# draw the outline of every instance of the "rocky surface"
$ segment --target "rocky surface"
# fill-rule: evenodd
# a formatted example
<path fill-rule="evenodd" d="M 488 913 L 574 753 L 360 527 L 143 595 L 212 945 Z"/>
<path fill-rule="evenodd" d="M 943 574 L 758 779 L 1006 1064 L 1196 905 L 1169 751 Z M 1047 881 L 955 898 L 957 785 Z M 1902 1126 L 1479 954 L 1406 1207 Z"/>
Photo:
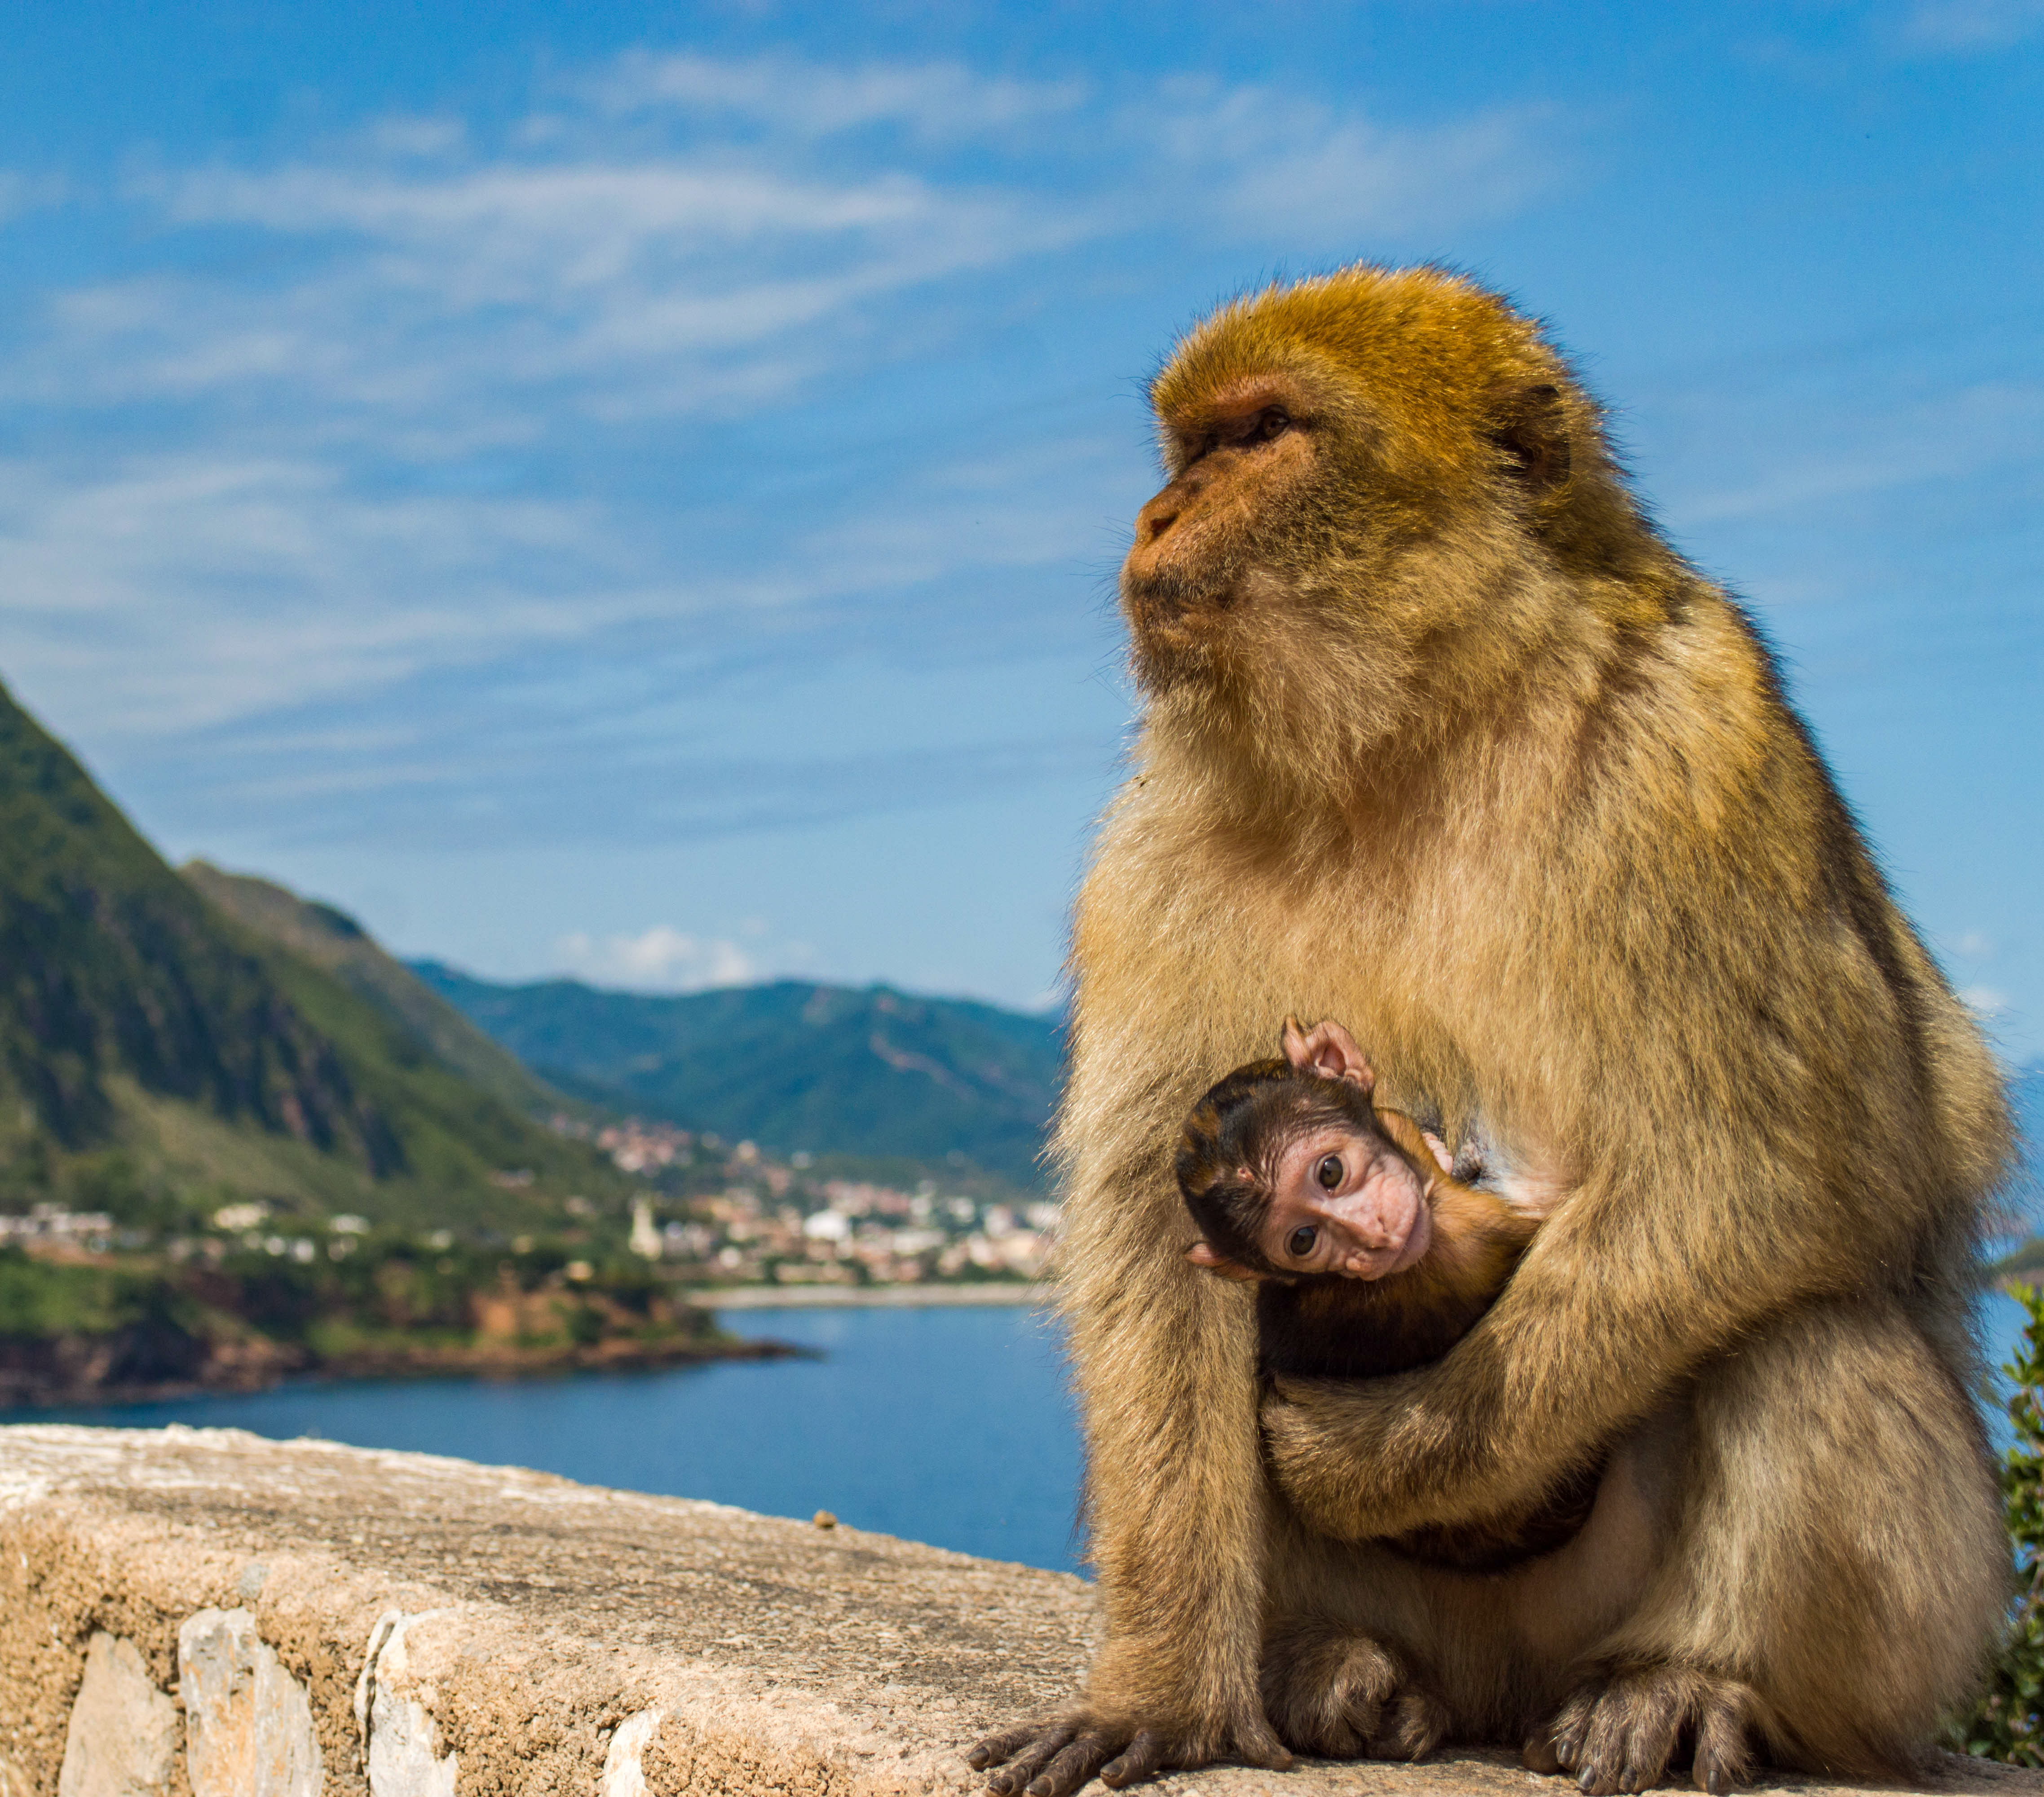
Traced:
<path fill-rule="evenodd" d="M 959 1751 L 984 1730 L 1046 1707 L 1070 1691 L 1086 1660 L 1095 1610 L 1082 1580 L 844 1529 L 758 1516 L 718 1505 L 594 1489 L 533 1472 L 307 1441 L 277 1444 L 236 1431 L 124 1431 L 33 1426 L 0 1429 L 0 1797 L 444 1797 L 570 1792 L 598 1797 L 879 1797 L 976 1790 Z M 1159 1781 L 1158 1797 L 1323 1797 L 1336 1791 L 1564 1792 L 1500 1756 L 1450 1755 L 1418 1767 L 1312 1764 L 1282 1776 L 1224 1767 Z M 2044 1795 L 2044 1776 L 1947 1758 L 1927 1768 L 1923 1789 Z"/>

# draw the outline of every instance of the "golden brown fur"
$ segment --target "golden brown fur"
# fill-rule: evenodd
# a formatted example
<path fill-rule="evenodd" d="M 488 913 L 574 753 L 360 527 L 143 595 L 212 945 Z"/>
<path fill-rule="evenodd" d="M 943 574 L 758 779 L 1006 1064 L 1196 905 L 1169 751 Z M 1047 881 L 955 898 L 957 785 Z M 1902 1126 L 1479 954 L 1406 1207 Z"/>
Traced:
<path fill-rule="evenodd" d="M 1768 1755 L 1815 1769 L 1895 1768 L 1973 1684 L 2003 1603 L 2006 1560 L 1966 1334 L 1977 1216 L 2007 1153 L 2008 1128 L 1992 1057 L 1889 895 L 1743 614 L 1662 542 L 1613 468 L 1594 406 L 1531 321 L 1453 275 L 1358 267 L 1231 304 L 1189 335 L 1153 387 L 1172 483 L 1143 513 L 1123 584 L 1147 705 L 1136 771 L 1106 819 L 1076 916 L 1072 1072 L 1057 1140 L 1068 1183 L 1062 1280 L 1089 1449 L 1087 1510 L 1107 1632 L 1070 1732 L 1020 1730 L 987 1747 L 1062 1792 L 1101 1766 L 1124 1779 L 1162 1762 L 1282 1758 L 1265 1714 L 1299 1748 L 1521 1737 L 1605 1791 L 1654 1780 L 1686 1737 L 1712 1782 L 1740 1776 L 1748 1730 Z M 1387 1103 L 1535 1150 L 1566 1172 L 1558 1202 L 1501 1299 L 1442 1361 L 1388 1379 L 1294 1387 L 1259 1406 L 1251 1294 L 1190 1268 L 1170 1150 L 1190 1099 L 1292 1013 L 1341 1016 L 1369 1046 Z M 1566 1549 L 1493 1579 L 1422 1567 L 1375 1544 L 1395 1533 L 1522 1512 L 1602 1456 L 1608 1466 L 1590 1524 Z"/>

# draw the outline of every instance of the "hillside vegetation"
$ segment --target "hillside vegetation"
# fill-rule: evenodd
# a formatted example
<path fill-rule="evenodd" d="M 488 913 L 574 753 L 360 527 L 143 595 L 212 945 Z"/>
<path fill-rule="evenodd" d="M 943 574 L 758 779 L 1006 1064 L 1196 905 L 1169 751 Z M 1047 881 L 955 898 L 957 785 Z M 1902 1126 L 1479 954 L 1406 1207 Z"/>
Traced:
<path fill-rule="evenodd" d="M 543 1225 L 569 1195 L 622 1198 L 628 1183 L 586 1144 L 564 1138 L 535 1114 L 561 1102 L 389 961 L 347 920 L 256 882 L 240 882 L 201 866 L 186 879 L 168 868 L 63 747 L 0 692 L 0 1209 L 49 1201 L 110 1214 L 120 1224 L 173 1226 L 241 1199 L 307 1220 L 344 1211 L 380 1223 L 469 1229 Z"/>
<path fill-rule="evenodd" d="M 621 1245 L 636 1182 L 601 1150 L 578 1111 L 468 1025 L 336 911 L 203 865 L 174 873 L 58 743 L 0 690 L 0 1404 L 189 1384 L 254 1384 L 295 1369 L 644 1363 L 729 1351 L 707 1318 L 677 1303 Z"/>
<path fill-rule="evenodd" d="M 411 962 L 411 970 L 498 1042 L 551 1080 L 594 1101 L 784 1151 L 897 1157 L 955 1166 L 962 1160 L 1028 1188 L 1043 1185 L 1039 1156 L 1059 1085 L 1062 1047 L 1059 1021 L 972 1002 L 912 996 L 883 986 L 857 989 L 790 981 L 670 997 L 601 991 L 570 979 L 507 986 L 474 979 L 434 961 Z"/>

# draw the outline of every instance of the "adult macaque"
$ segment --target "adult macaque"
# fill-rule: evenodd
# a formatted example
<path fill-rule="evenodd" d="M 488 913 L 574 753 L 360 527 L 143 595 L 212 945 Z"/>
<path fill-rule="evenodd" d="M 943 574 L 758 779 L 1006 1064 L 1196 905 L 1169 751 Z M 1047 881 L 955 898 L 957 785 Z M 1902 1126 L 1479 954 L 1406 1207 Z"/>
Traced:
<path fill-rule="evenodd" d="M 1138 768 L 1106 821 L 1075 918 L 1072 1072 L 1058 1129 L 1067 1187 L 1062 1286 L 1089 1448 L 1087 1507 L 1106 1633 L 1071 1712 L 981 1744 L 996 1789 L 1061 1793 L 1222 1758 L 1278 1766 L 1287 1750 L 1413 1752 L 1439 1738 L 1517 1743 L 1597 1793 L 1642 1787 L 1685 1760 L 1707 1787 L 1744 1780 L 1755 1756 L 1827 1772 L 1896 1771 L 1976 1681 L 2009 1576 L 1967 1330 L 1979 1217 L 2008 1156 L 2008 1122 L 1991 1055 L 1890 895 L 1744 614 L 1661 539 L 1614 468 L 1596 408 L 1530 320 L 1455 276 L 1358 267 L 1230 304 L 1188 336 L 1151 387 L 1170 481 L 1139 514 L 1121 587 L 1145 707 Z M 1191 1099 L 1285 1013 L 1343 1018 L 1371 1047 L 1387 1102 L 1559 1174 L 1554 1206 L 1498 1301 L 1441 1360 L 1379 1380 L 1291 1381 L 1260 1394 L 1252 1292 L 1193 1268 L 1170 1155 Z M 1600 1467 L 1596 1509 L 1567 1546 L 1488 1579 L 1427 1564 L 1384 1545 L 1400 1533 L 1533 1514 Z"/>
<path fill-rule="evenodd" d="M 1186 1258 L 1220 1276 L 1259 1283 L 1258 1320 L 1262 1368 L 1270 1376 L 1363 1377 L 1405 1370 L 1443 1354 L 1496 1299 L 1539 1226 L 1538 1199 L 1525 1208 L 1456 1178 L 1445 1147 L 1403 1114 L 1373 1105 L 1374 1072 L 1340 1025 L 1324 1021 L 1309 1033 L 1288 1018 L 1278 1059 L 1249 1062 L 1219 1081 L 1196 1105 L 1181 1134 L 1174 1174 L 1200 1234 Z"/>

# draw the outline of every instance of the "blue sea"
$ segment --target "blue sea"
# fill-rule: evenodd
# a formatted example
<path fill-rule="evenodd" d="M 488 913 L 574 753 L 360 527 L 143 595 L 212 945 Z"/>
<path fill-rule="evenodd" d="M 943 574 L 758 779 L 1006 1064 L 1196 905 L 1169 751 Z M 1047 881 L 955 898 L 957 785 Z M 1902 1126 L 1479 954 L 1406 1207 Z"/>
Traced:
<path fill-rule="evenodd" d="M 1082 1456 L 1055 1329 L 1029 1310 L 1005 1307 L 757 1310 L 726 1318 L 735 1332 L 805 1345 L 820 1357 L 512 1383 L 447 1379 L 305 1383 L 259 1393 L 60 1412 L 12 1413 L 7 1420 L 58 1420 L 129 1426 L 229 1426 L 282 1439 L 310 1434 L 363 1446 L 422 1451 L 544 1469 L 591 1483 L 717 1500 L 763 1512 L 805 1518 L 824 1508 L 854 1526 L 1035 1566 L 1076 1570 L 1075 1511 Z M 2020 1307 L 1994 1293 L 1984 1315 L 1992 1358 L 2006 1360 L 2022 1329 Z"/>

